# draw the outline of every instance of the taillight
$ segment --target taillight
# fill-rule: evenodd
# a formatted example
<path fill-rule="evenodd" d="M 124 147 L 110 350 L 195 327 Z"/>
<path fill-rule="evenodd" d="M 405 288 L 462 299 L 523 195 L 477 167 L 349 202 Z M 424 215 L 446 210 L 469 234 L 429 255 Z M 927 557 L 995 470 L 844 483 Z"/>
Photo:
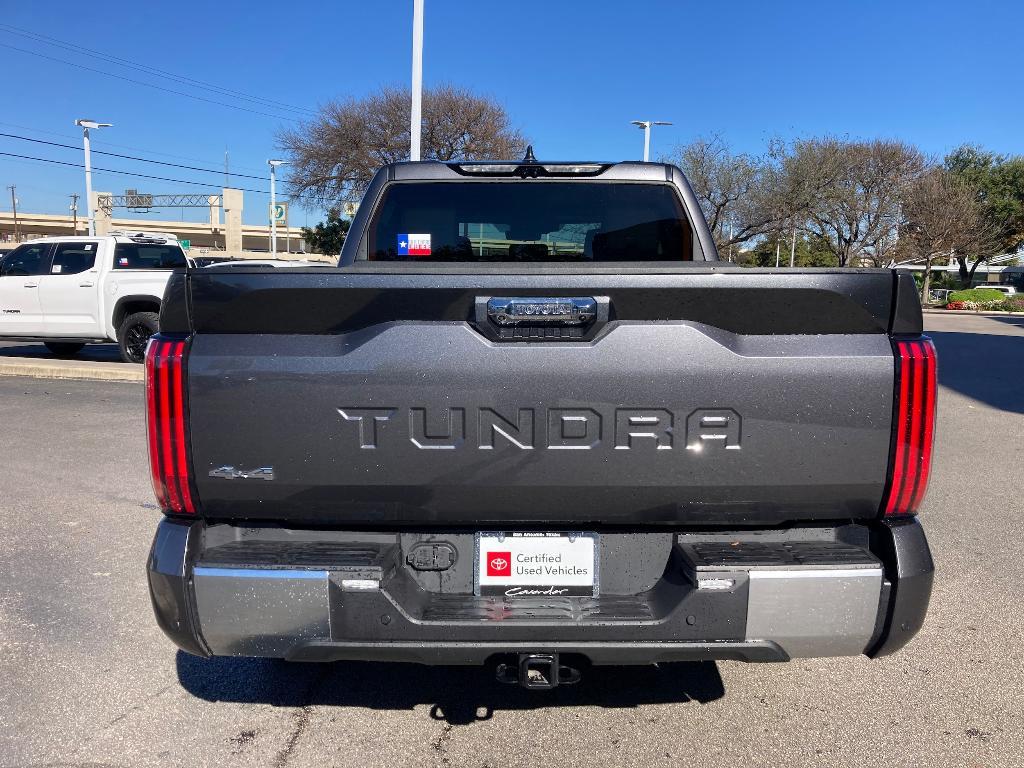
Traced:
<path fill-rule="evenodd" d="M 915 514 L 924 498 L 929 478 L 934 437 L 936 389 L 936 358 L 934 346 L 929 339 L 923 337 L 918 339 L 893 341 L 896 361 L 895 416 L 891 463 L 892 472 L 883 511 L 886 516 Z"/>
<path fill-rule="evenodd" d="M 145 360 L 148 446 L 153 487 L 158 502 L 163 510 L 174 513 L 195 514 L 196 508 L 189 473 L 189 454 L 186 397 L 186 371 L 187 341 L 155 335 L 150 341 Z"/>

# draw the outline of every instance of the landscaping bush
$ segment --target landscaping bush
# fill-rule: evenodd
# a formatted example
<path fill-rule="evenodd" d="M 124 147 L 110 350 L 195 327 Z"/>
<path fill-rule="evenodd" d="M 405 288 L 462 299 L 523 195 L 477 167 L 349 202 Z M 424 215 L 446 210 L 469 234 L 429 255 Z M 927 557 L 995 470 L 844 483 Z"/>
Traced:
<path fill-rule="evenodd" d="M 977 288 L 950 293 L 945 309 L 954 310 L 995 311 L 1024 312 L 1024 297 L 1018 296 L 1008 297 L 1000 291 L 982 288 Z"/>
<path fill-rule="evenodd" d="M 1000 311 L 1017 312 L 1024 312 L 1024 297 L 1014 296 L 1013 297 L 1005 298 L 998 308 Z"/>
<path fill-rule="evenodd" d="M 949 295 L 949 302 L 970 302 L 974 303 L 1001 302 L 1006 300 L 1006 295 L 1000 291 L 982 288 L 973 288 L 966 290 L 956 291 Z"/>

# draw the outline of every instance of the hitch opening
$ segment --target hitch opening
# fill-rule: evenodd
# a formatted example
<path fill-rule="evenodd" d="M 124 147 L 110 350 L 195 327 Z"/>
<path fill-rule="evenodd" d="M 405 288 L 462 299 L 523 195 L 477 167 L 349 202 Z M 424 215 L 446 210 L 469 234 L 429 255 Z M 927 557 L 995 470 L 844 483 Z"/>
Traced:
<path fill-rule="evenodd" d="M 517 664 L 500 663 L 496 669 L 496 679 L 500 682 L 508 684 L 517 684 L 526 689 L 533 690 L 549 690 L 561 685 L 576 684 L 581 678 L 581 672 L 577 669 L 560 663 L 558 653 L 524 653 L 518 655 Z"/>

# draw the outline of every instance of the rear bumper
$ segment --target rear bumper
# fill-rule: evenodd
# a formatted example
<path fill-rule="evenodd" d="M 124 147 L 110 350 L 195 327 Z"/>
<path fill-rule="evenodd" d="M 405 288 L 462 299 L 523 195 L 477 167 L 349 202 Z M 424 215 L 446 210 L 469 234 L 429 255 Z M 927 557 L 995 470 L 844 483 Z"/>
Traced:
<path fill-rule="evenodd" d="M 503 653 L 579 653 L 595 664 L 628 664 L 711 659 L 782 661 L 797 657 L 889 654 L 904 645 L 920 629 L 929 601 L 933 567 L 923 531 L 917 520 L 879 522 L 871 527 L 848 526 L 831 542 L 816 528 L 803 540 L 800 531 L 719 535 L 661 534 L 663 572 L 637 593 L 603 591 L 599 598 L 480 598 L 458 583 L 458 572 L 415 574 L 406 565 L 400 535 L 323 532 L 313 541 L 309 532 L 273 529 L 269 538 L 247 539 L 253 529 L 220 526 L 213 536 L 203 521 L 185 522 L 167 518 L 158 527 L 147 569 L 157 623 L 178 646 L 193 654 L 279 657 L 299 661 L 363 660 L 475 665 Z"/>

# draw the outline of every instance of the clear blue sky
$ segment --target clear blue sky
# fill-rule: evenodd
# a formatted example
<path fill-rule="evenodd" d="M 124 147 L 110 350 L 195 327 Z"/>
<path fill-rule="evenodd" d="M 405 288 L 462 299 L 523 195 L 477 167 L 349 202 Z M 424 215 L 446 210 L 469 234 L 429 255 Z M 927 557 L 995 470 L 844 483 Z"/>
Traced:
<path fill-rule="evenodd" d="M 544 159 L 617 159 L 637 157 L 642 149 L 642 133 L 628 122 L 633 119 L 671 120 L 676 125 L 655 130 L 654 155 L 697 136 L 718 133 L 739 149 L 759 152 L 769 138 L 824 134 L 900 137 L 937 156 L 966 141 L 1001 152 L 1024 154 L 1024 4 L 1016 2 L 856 2 L 731 2 L 574 0 L 501 2 L 426 0 L 425 83 L 452 82 L 498 98 Z M 405 85 L 409 80 L 412 1 L 285 3 L 264 0 L 125 4 L 0 0 L 0 132 L 77 145 L 82 139 L 72 120 L 84 116 L 116 124 L 95 139 L 94 148 L 220 170 L 227 147 L 233 171 L 264 177 L 277 129 L 304 113 L 226 97 L 120 65 L 115 57 L 247 94 L 311 110 L 327 99 L 367 94 L 383 84 Z M 0 156 L 0 185 L 16 184 L 21 209 L 42 212 L 66 211 L 70 192 L 85 193 L 82 171 Z M 154 193 L 219 190 L 224 176 L 98 156 L 93 165 L 206 183 L 208 187 L 95 173 L 95 189 L 118 192 L 130 187 Z M 0 137 L 0 151 L 79 163 L 82 152 Z M 136 84 L 16 50 L 10 46 L 202 97 L 203 101 Z M 267 195 L 246 194 L 246 222 L 263 220 Z M 12 32 L 11 26 L 63 42 L 63 48 Z M 321 212 L 294 210 L 292 223 L 314 223 Z M 234 178 L 235 185 L 267 190 L 267 181 Z M 0 209 L 10 209 L 9 192 L 0 188 Z M 226 104 L 274 113 L 275 118 L 231 108 Z M 76 49 L 80 46 L 103 54 L 98 58 Z"/>

